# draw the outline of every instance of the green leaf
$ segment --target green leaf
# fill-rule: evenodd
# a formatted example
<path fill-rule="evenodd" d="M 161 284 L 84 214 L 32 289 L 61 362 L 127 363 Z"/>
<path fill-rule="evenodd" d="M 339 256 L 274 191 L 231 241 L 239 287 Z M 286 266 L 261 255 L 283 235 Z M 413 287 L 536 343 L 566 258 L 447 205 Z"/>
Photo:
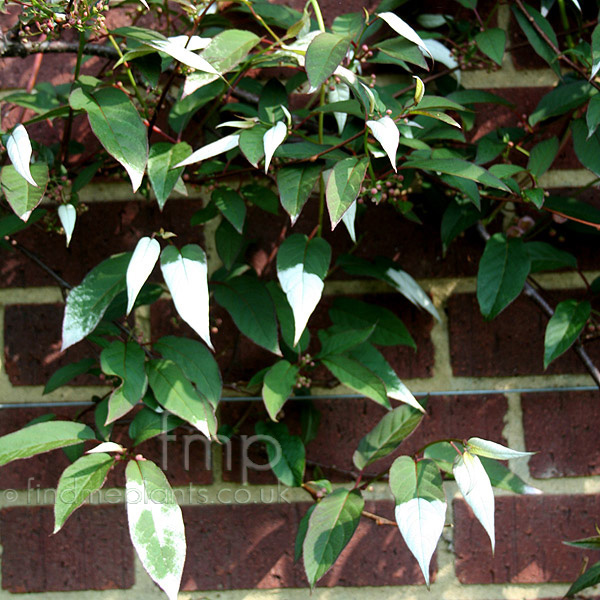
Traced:
<path fill-rule="evenodd" d="M 401 456 L 395 460 L 390 470 L 390 488 L 396 500 L 395 515 L 399 529 L 410 550 L 418 562 L 428 587 L 430 582 L 429 573 L 430 561 L 444 528 L 447 505 L 442 485 L 442 479 L 438 468 L 433 461 L 426 459 L 415 462 L 411 457 Z"/>
<path fill-rule="evenodd" d="M 574 547 L 595 550 L 600 550 L 600 536 L 595 536 L 593 537 L 585 538 L 577 540 L 569 541 L 563 541 L 563 544 L 568 545 Z"/>
<path fill-rule="evenodd" d="M 566 597 L 572 597 L 576 594 L 585 589 L 594 586 L 600 582 L 600 562 L 597 562 L 590 567 L 581 575 L 577 579 L 570 587 L 566 594 Z"/>
<path fill-rule="evenodd" d="M 216 302 L 228 311 L 240 331 L 258 345 L 279 356 L 281 355 L 278 343 L 277 323 L 273 303 L 264 284 L 254 276 L 247 274 L 220 281 L 214 281 L 214 297 Z"/>
<path fill-rule="evenodd" d="M 279 121 L 283 120 L 285 116 L 284 112 L 281 107 L 283 106 L 287 107 L 288 103 L 288 94 L 284 85 L 277 79 L 271 78 L 264 86 L 261 90 L 258 107 L 258 116 L 261 121 L 272 125 Z"/>
<path fill-rule="evenodd" d="M 72 289 L 67 297 L 62 328 L 62 351 L 84 338 L 96 328 L 113 299 L 126 288 L 126 272 L 132 253 L 123 253 L 111 257 L 103 261 L 87 274 L 81 284 Z"/>
<path fill-rule="evenodd" d="M 245 243 L 245 239 L 227 220 L 223 219 L 217 228 L 215 235 L 215 241 L 217 252 L 224 265 L 227 270 L 231 270 L 241 251 Z"/>
<path fill-rule="evenodd" d="M 530 270 L 530 259 L 524 244 L 520 238 L 512 238 L 508 239 L 502 234 L 496 234 L 487 241 L 484 252 L 480 261 L 477 279 L 477 297 L 482 315 L 489 320 L 494 318 L 520 294 Z"/>
<path fill-rule="evenodd" d="M 276 174 L 277 183 L 281 204 L 290 217 L 292 225 L 294 225 L 311 193 L 316 184 L 321 172 L 321 167 L 316 164 L 302 165 L 284 167 L 278 170 Z"/>
<path fill-rule="evenodd" d="M 279 198 L 271 189 L 263 185 L 253 184 L 243 186 L 240 191 L 246 200 L 252 204 L 271 214 L 275 215 L 279 215 Z"/>
<path fill-rule="evenodd" d="M 441 227 L 441 238 L 443 246 L 445 252 L 452 241 L 468 228 L 476 224 L 481 217 L 481 212 L 471 204 L 460 204 L 455 201 L 451 201 L 446 209 L 442 218 Z"/>
<path fill-rule="evenodd" d="M 318 503 L 310 516 L 308 527 L 303 545 L 303 558 L 305 571 L 311 588 L 315 586 L 316 582 L 329 570 L 352 537 L 358 525 L 364 506 L 364 500 L 358 490 L 337 489 Z"/>
<path fill-rule="evenodd" d="M 370 325 L 372 326 L 360 329 L 340 329 L 336 327 L 326 330 L 321 330 L 318 332 L 321 343 L 321 349 L 315 358 L 344 353 L 364 343 L 372 335 L 375 325 Z M 359 362 L 360 358 L 356 357 Z"/>
<path fill-rule="evenodd" d="M 554 161 L 559 149 L 559 143 L 558 138 L 553 137 L 541 142 L 532 148 L 528 161 L 527 168 L 535 177 L 539 177 L 545 173 L 551 166 Z"/>
<path fill-rule="evenodd" d="M 238 233 L 242 234 L 246 215 L 246 207 L 244 201 L 238 193 L 231 189 L 223 186 L 218 186 L 213 192 L 211 198 L 215 205 L 226 219 L 228 220 Z"/>
<path fill-rule="evenodd" d="M 556 307 L 554 314 L 549 321 L 546 330 L 544 344 L 544 368 L 546 369 L 550 363 L 569 349 L 577 339 L 585 326 L 591 314 L 591 304 L 587 301 L 578 302 L 571 299 L 559 303 Z"/>
<path fill-rule="evenodd" d="M 164 590 L 170 600 L 177 599 L 186 553 L 185 530 L 181 510 L 177 503 L 172 489 L 162 471 L 149 460 L 129 461 L 126 470 L 126 493 L 127 511 L 130 535 L 134 548 L 144 568 L 156 584 Z"/>
<path fill-rule="evenodd" d="M 591 71 L 590 80 L 594 78 L 598 72 L 600 68 L 600 26 L 597 25 L 594 29 L 592 33 L 591 39 L 592 61 L 592 67 Z"/>
<path fill-rule="evenodd" d="M 270 417 L 273 421 L 277 421 L 277 415 L 292 392 L 295 386 L 299 370 L 298 365 L 293 365 L 284 359 L 275 363 L 266 373 L 263 381 L 262 396 L 265 406 Z"/>
<path fill-rule="evenodd" d="M 151 145 L 148 160 L 148 176 L 161 211 L 165 204 L 183 171 L 183 167 L 174 170 L 174 165 L 182 161 L 190 155 L 192 151 L 191 147 L 185 142 L 174 144 L 162 142 Z"/>
<path fill-rule="evenodd" d="M 207 275 L 207 261 L 206 256 L 202 248 L 195 244 L 188 244 L 180 250 L 173 246 L 167 246 L 161 253 L 161 270 L 172 297 L 176 310 L 181 317 L 203 340 L 211 349 L 213 348 L 210 337 L 209 320 L 209 295 Z"/>
<path fill-rule="evenodd" d="M 562 115 L 585 104 L 595 91 L 588 81 L 583 80 L 579 80 L 563 84 L 558 86 L 542 97 L 536 108 L 529 117 L 529 123 L 533 126 L 542 121 L 551 117 Z"/>
<path fill-rule="evenodd" d="M 600 133 L 597 132 L 588 138 L 588 130 L 583 118 L 571 122 L 571 127 L 573 138 L 573 144 L 576 156 L 583 166 L 593 172 L 596 176 L 600 176 Z"/>
<path fill-rule="evenodd" d="M 595 134 L 597 128 L 600 123 L 600 95 L 596 94 L 590 98 L 586 113 L 586 124 L 588 128 L 588 138 Z"/>
<path fill-rule="evenodd" d="M 417 427 L 423 417 L 423 413 L 407 405 L 402 405 L 387 413 L 369 433 L 361 439 L 353 456 L 353 463 L 361 471 L 377 460 L 386 456 L 394 451 Z"/>
<path fill-rule="evenodd" d="M 51 421 L 31 425 L 22 429 L 0 437 L 0 467 L 14 460 L 28 458 L 35 455 L 81 443 L 82 441 L 95 439 L 95 432 L 89 427 L 80 423 L 65 421 Z"/>
<path fill-rule="evenodd" d="M 102 351 L 100 358 L 101 369 L 105 374 L 119 377 L 123 381 L 112 393 L 109 400 L 109 408 L 106 423 L 111 423 L 125 415 L 142 399 L 146 392 L 148 381 L 144 368 L 145 360 L 145 354 L 140 345 L 135 342 L 127 342 L 115 341 Z"/>
<path fill-rule="evenodd" d="M 377 43 L 374 47 L 382 53 L 396 60 L 405 61 L 414 64 L 423 69 L 428 69 L 427 64 L 422 52 L 410 41 L 400 38 L 394 38 L 392 39 L 387 39 L 381 42 Z M 378 54 L 374 62 L 384 62 L 384 57 Z"/>
<path fill-rule="evenodd" d="M 341 383 L 346 386 L 384 406 L 389 406 L 385 386 L 379 377 L 359 362 L 353 359 L 340 355 L 333 355 L 321 359 L 322 362 Z"/>
<path fill-rule="evenodd" d="M 169 359 L 157 359 L 147 363 L 149 383 L 158 401 L 165 409 L 194 426 L 209 439 L 216 435 L 217 427 L 214 410 L 206 398 L 200 395 L 178 366 Z"/>
<path fill-rule="evenodd" d="M 545 207 L 564 216 L 573 218 L 600 225 L 600 210 L 594 206 L 578 200 L 575 198 L 568 198 L 557 196 L 551 196 L 545 200 Z"/>
<path fill-rule="evenodd" d="M 332 33 L 323 32 L 316 36 L 309 45 L 306 51 L 305 66 L 307 75 L 310 83 L 313 88 L 318 88 L 334 71 L 340 64 L 345 57 L 348 50 L 350 40 L 343 36 Z"/>
<path fill-rule="evenodd" d="M 498 460 L 507 460 L 535 455 L 535 452 L 528 452 L 518 451 L 504 446 L 495 442 L 476 437 L 472 437 L 467 440 L 466 449 L 472 454 Z"/>
<path fill-rule="evenodd" d="M 148 159 L 148 136 L 146 128 L 138 112 L 127 95 L 122 91 L 113 87 L 108 87 L 93 91 L 85 91 L 81 88 L 74 89 L 69 98 L 70 106 L 75 110 L 83 110 L 87 113 L 91 128 L 96 136 L 107 152 L 117 160 L 126 170 L 131 180 L 133 191 L 137 191 L 142 181 Z"/>
<path fill-rule="evenodd" d="M 213 100 L 221 94 L 225 88 L 225 84 L 223 80 L 217 80 L 205 86 L 182 98 L 174 103 L 169 113 L 168 122 L 175 132 L 180 133 L 184 130 L 195 113 L 208 103 Z"/>
<path fill-rule="evenodd" d="M 365 343 L 350 352 L 350 356 L 354 358 L 370 370 L 382 380 L 385 386 L 388 397 L 405 403 L 422 412 L 425 412 L 408 388 L 403 384 L 394 370 L 381 353 L 370 343 Z M 372 335 L 370 341 L 372 341 Z"/>
<path fill-rule="evenodd" d="M 400 319 L 388 309 L 360 301 L 353 298 L 341 297 L 336 297 L 329 311 L 329 316 L 334 324 L 348 328 L 362 328 L 375 325 L 375 329 L 371 335 L 370 340 L 373 344 L 386 346 L 405 345 L 416 349 L 416 345 L 412 337 Z"/>
<path fill-rule="evenodd" d="M 496 63 L 501 66 L 506 44 L 506 35 L 505 31 L 499 28 L 491 28 L 477 34 L 475 38 L 478 47 L 482 52 Z"/>
<path fill-rule="evenodd" d="M 258 169 L 258 165 L 264 156 L 263 138 L 267 130 L 268 129 L 260 124 L 252 128 L 244 130 L 240 133 L 239 142 L 240 149 L 249 162 Z"/>
<path fill-rule="evenodd" d="M 560 250 L 549 244 L 544 242 L 533 241 L 525 243 L 525 248 L 531 260 L 531 273 L 567 268 L 577 268 L 577 260 L 573 255 L 566 251 Z"/>
<path fill-rule="evenodd" d="M 133 446 L 136 446 L 147 440 L 173 429 L 183 424 L 183 420 L 165 411 L 158 413 L 145 405 L 135 416 L 129 426 L 129 436 L 133 442 Z"/>
<path fill-rule="evenodd" d="M 95 453 L 81 457 L 64 470 L 58 483 L 54 508 L 55 523 L 53 533 L 57 533 L 62 527 L 70 515 L 95 491 L 102 487 L 111 468 L 116 463 L 116 458 L 105 453 Z"/>
<path fill-rule="evenodd" d="M 233 69 L 241 62 L 247 58 L 250 52 L 259 42 L 260 38 L 251 31 L 235 29 L 226 29 L 213 37 L 208 46 L 202 51 L 201 56 L 221 74 L 227 73 Z M 218 79 L 218 75 L 196 71 L 187 77 L 184 86 L 184 96 L 188 95 Z"/>
<path fill-rule="evenodd" d="M 101 401 L 97 403 L 94 409 L 94 424 L 100 440 L 105 441 L 109 441 L 112 433 L 113 428 L 112 424 L 107 425 L 106 423 L 108 415 L 109 403 L 109 398 L 105 397 Z"/>
<path fill-rule="evenodd" d="M 516 5 L 512 5 L 512 11 L 517 21 L 535 52 L 550 65 L 553 70 L 560 76 L 560 68 L 558 64 L 557 56 L 553 49 L 537 31 L 528 18 L 529 16 L 543 32 L 556 48 L 558 48 L 558 41 L 550 23 L 535 9 L 528 5 L 524 4 L 528 16 L 524 15 Z"/>
<path fill-rule="evenodd" d="M 331 172 L 327 181 L 326 192 L 326 201 L 333 230 L 341 220 L 344 214 L 356 199 L 357 197 L 369 163 L 368 158 L 348 158 L 336 163 Z"/>
<path fill-rule="evenodd" d="M 301 422 L 301 438 L 304 444 L 307 444 L 314 440 L 317 436 L 321 420 L 321 412 L 316 408 L 311 400 L 306 400 L 308 401 L 300 402 L 301 410 L 300 418 Z"/>
<path fill-rule="evenodd" d="M 20 175 L 13 165 L 7 165 L 3 167 L 0 173 L 0 180 L 2 191 L 6 197 L 7 201 L 17 216 L 24 221 L 28 221 L 32 212 L 41 201 L 45 192 L 49 177 L 47 164 L 43 163 L 36 163 L 30 166 L 32 178 L 36 181 L 37 186 L 33 186 Z"/>
<path fill-rule="evenodd" d="M 257 422 L 255 428 L 256 433 L 264 438 L 270 466 L 277 478 L 286 486 L 293 487 L 302 485 L 305 467 L 305 448 L 299 436 L 290 435 L 286 424 L 281 423 Z"/>
<path fill-rule="evenodd" d="M 68 364 L 56 370 L 48 380 L 44 388 L 43 395 L 50 393 L 68 383 L 77 376 L 87 373 L 96 363 L 95 358 L 86 358 L 77 362 Z"/>
<path fill-rule="evenodd" d="M 308 528 L 309 520 L 313 512 L 316 507 L 316 504 L 311 505 L 303 516 L 298 525 L 298 529 L 297 534 L 295 539 L 294 556 L 294 562 L 296 562 L 302 557 L 302 553 L 303 545 L 306 535 Z"/>
<path fill-rule="evenodd" d="M 509 191 L 509 188 L 499 179 L 482 167 L 458 158 L 416 158 L 410 157 L 408 161 L 403 164 L 403 168 L 413 168 L 438 172 L 465 178 L 474 181 L 486 186 L 505 191 Z"/>
<path fill-rule="evenodd" d="M 304 234 L 293 234 L 282 243 L 277 252 L 277 276 L 294 314 L 295 330 L 293 346 L 296 346 L 312 313 L 320 300 L 324 287 L 324 279 L 327 274 L 331 258 L 331 246 L 322 238 L 316 237 L 311 240 Z"/>

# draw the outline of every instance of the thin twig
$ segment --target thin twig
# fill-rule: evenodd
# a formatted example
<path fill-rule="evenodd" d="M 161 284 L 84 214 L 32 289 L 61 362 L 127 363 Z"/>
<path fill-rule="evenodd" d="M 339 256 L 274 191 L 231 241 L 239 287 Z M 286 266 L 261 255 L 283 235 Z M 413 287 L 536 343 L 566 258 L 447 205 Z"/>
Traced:
<path fill-rule="evenodd" d="M 573 345 L 573 349 L 598 387 L 600 388 L 600 371 L 588 354 L 579 340 Z M 554 311 L 545 299 L 535 288 L 532 284 L 529 277 L 524 286 L 523 293 L 535 303 L 549 319 L 554 315 Z M 477 228 L 480 235 L 485 241 L 489 240 L 490 235 L 482 224 L 480 223 Z"/>
<path fill-rule="evenodd" d="M 397 527 L 396 523 L 384 517 L 371 513 L 367 511 L 363 510 L 361 515 L 376 522 L 377 525 L 385 525 L 390 526 Z"/>

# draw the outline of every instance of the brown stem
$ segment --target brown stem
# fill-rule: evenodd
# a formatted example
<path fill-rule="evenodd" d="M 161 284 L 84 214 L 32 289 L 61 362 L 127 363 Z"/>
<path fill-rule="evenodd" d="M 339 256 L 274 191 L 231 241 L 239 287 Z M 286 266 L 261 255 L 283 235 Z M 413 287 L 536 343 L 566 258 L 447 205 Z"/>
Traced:
<path fill-rule="evenodd" d="M 361 515 L 376 522 L 377 525 L 385 525 L 390 526 L 397 527 L 396 523 L 384 517 L 371 513 L 367 511 L 363 510 Z"/>
<path fill-rule="evenodd" d="M 561 51 L 548 36 L 539 26 L 533 17 L 528 13 L 523 4 L 522 0 L 516 0 L 516 3 L 522 13 L 526 17 L 538 34 L 557 55 L 557 59 L 562 61 L 587 80 L 588 79 L 588 75 L 585 70 L 574 62 L 568 57 L 564 55 Z M 598 90 L 600 90 L 600 85 L 593 80 L 589 80 L 589 83 Z"/>

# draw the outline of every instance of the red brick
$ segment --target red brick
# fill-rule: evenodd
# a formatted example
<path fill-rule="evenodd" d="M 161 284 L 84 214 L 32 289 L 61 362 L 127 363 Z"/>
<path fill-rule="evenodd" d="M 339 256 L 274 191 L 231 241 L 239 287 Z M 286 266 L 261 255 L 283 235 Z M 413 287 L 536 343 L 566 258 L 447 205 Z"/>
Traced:
<path fill-rule="evenodd" d="M 210 540 L 210 543 L 189 544 L 187 561 L 181 588 L 186 591 L 220 589 L 260 589 L 302 587 L 308 586 L 301 563 L 293 564 L 294 544 L 298 523 L 309 505 L 302 504 L 220 505 L 185 507 L 184 512 L 188 539 Z M 335 564 L 319 585 L 323 587 L 340 586 L 376 586 L 423 584 L 417 564 L 410 554 L 395 527 L 377 525 L 372 521 L 363 518 L 354 536 Z M 367 503 L 366 510 L 393 518 L 393 505 L 389 502 Z"/>
<path fill-rule="evenodd" d="M 463 396 L 433 397 L 429 399 L 428 414 L 412 435 L 389 457 L 378 461 L 368 468 L 369 472 L 376 474 L 389 467 L 394 459 L 401 454 L 417 453 L 425 444 L 444 438 L 466 438 L 474 436 L 505 443 L 502 433 L 504 416 L 506 409 L 506 399 L 500 395 L 490 396 Z M 371 400 L 360 398 L 315 400 L 314 405 L 321 413 L 321 423 L 318 435 L 307 447 L 307 477 L 319 475 L 310 471 L 317 466 L 329 478 L 335 481 L 349 480 L 354 469 L 352 457 L 361 438 L 377 424 L 387 411 Z M 225 462 L 223 476 L 226 481 L 241 481 L 241 443 L 235 439 L 231 446 L 231 471 Z M 292 433 L 299 434 L 301 403 L 290 399 L 285 406 L 283 422 L 287 423 Z M 222 422 L 235 423 L 248 408 L 248 403 L 234 402 L 222 405 Z M 246 419 L 241 434 L 253 435 L 255 421 L 267 417 L 262 412 L 262 403 L 258 401 L 253 406 L 254 410 Z M 270 472 L 248 469 L 247 476 L 250 483 L 266 483 L 276 481 Z M 259 444 L 252 444 L 248 452 L 251 460 L 257 464 L 267 463 Z"/>
<path fill-rule="evenodd" d="M 163 228 L 177 233 L 176 244 L 179 248 L 188 243 L 203 244 L 202 230 L 189 224 L 190 216 L 203 205 L 200 201 L 189 201 L 169 200 L 161 213 L 155 200 L 123 202 L 98 202 L 89 205 L 89 210 L 79 216 L 70 246 L 66 249 L 64 235 L 46 232 L 43 227 L 34 226 L 14 236 L 24 247 L 35 252 L 46 264 L 72 285 L 79 284 L 85 275 L 102 260 L 113 254 L 133 250 L 139 239 Z M 23 287 L 55 284 L 54 280 L 28 258 L 16 251 L 0 253 L 0 287 Z"/>
<path fill-rule="evenodd" d="M 97 354 L 97 348 L 86 342 L 79 343 L 65 352 L 61 352 L 61 336 L 64 307 L 59 304 L 6 305 L 4 317 L 5 368 L 12 385 L 44 385 L 57 369 L 67 364 Z M 101 384 L 97 377 L 89 375 L 82 375 L 73 380 L 72 385 L 97 385 Z"/>
<path fill-rule="evenodd" d="M 0 513 L 0 532 L 3 549 L 2 562 L 2 588 L 13 593 L 123 589 L 130 588 L 134 583 L 133 549 L 130 543 L 126 521 L 125 506 L 90 506 L 82 507 L 72 515 L 61 532 L 52 536 L 54 520 L 52 507 L 19 507 L 3 509 Z"/>
<path fill-rule="evenodd" d="M 166 470 L 166 475 L 173 486 L 198 485 L 210 485 L 213 479 L 209 453 L 207 462 L 206 448 L 202 434 L 193 432 L 190 428 L 178 428 L 170 433 L 170 438 L 155 437 L 137 446 L 136 451 Z M 42 490 L 55 488 L 62 472 L 70 463 L 65 454 L 60 450 L 38 455 L 28 459 L 15 461 L 0 468 L 0 489 L 29 489 L 32 501 L 43 499 L 45 494 Z M 56 408 L 19 408 L 0 410 L 0 435 L 4 435 L 19 429 L 35 418 L 50 413 L 55 414 L 57 419 L 72 420 L 83 410 L 80 406 L 71 408 L 59 407 Z M 129 418 L 126 417 L 123 421 L 115 424 L 113 439 L 128 448 L 131 444 L 131 440 L 127 434 Z M 123 465 L 119 464 L 109 474 L 105 487 L 124 487 L 125 483 Z M 85 423 L 92 424 L 93 417 L 91 411 L 82 416 Z M 50 491 L 47 498 L 53 498 Z M 89 443 L 90 448 L 95 444 Z"/>
<path fill-rule="evenodd" d="M 538 478 L 600 475 L 600 450 L 598 446 L 598 433 L 595 425 L 600 417 L 600 409 L 598 405 L 598 392 L 557 392 L 549 393 L 523 394 L 522 399 L 523 423 L 525 434 L 526 449 L 538 452 L 528 460 L 531 476 Z"/>
<path fill-rule="evenodd" d="M 496 498 L 496 556 L 492 556 L 489 539 L 480 524 L 476 522 L 469 508 L 463 500 L 455 500 L 454 505 L 454 536 L 456 559 L 456 574 L 462 584 L 572 582 L 577 578 L 585 556 L 589 556 L 590 564 L 600 560 L 600 553 L 566 546 L 561 542 L 595 535 L 594 528 L 600 509 L 600 495 L 579 495 L 575 496 L 505 496 Z"/>
<path fill-rule="evenodd" d="M 555 361 L 544 371 L 543 366 L 544 340 L 547 318 L 532 301 L 522 296 L 516 300 L 492 321 L 486 322 L 481 316 L 475 294 L 457 294 L 449 299 L 447 308 L 449 319 L 450 347 L 453 374 L 457 376 L 503 376 L 569 373 L 585 373 L 585 369 L 575 353 L 571 349 Z M 562 291 L 552 291 L 543 293 L 553 307 L 558 302 L 575 294 Z M 585 346 L 593 361 L 600 361 L 600 341 L 595 341 Z"/>

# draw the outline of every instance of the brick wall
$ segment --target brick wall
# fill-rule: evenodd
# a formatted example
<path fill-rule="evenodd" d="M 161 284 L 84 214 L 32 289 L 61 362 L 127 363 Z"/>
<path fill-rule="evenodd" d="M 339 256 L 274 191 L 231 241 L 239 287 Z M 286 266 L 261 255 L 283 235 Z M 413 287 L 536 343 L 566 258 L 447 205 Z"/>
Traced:
<path fill-rule="evenodd" d="M 414 227 L 383 206 L 371 211 L 361 226 L 368 231 L 376 218 L 379 229 L 364 241 L 368 252 L 403 256 L 403 268 L 415 276 L 432 297 L 443 319 L 439 324 L 383 287 L 362 281 L 339 280 L 327 283 L 323 305 L 312 317 L 313 323 L 325 323 L 327 306 L 335 294 L 366 296 L 400 315 L 418 344 L 418 352 L 388 347 L 386 357 L 415 394 L 431 394 L 427 418 L 397 453 L 407 453 L 439 437 L 481 437 L 539 453 L 509 466 L 543 494 L 519 497 L 496 490 L 496 553 L 492 557 L 485 534 L 451 482 L 445 484 L 450 518 L 433 561 L 435 587 L 429 592 L 397 529 L 365 520 L 314 596 L 331 599 L 436 598 L 474 600 L 560 598 L 578 574 L 586 556 L 594 563 L 600 555 L 563 546 L 562 540 L 592 535 L 600 514 L 600 450 L 597 429 L 599 395 L 573 353 L 557 360 L 545 374 L 542 364 L 544 317 L 523 297 L 490 323 L 482 321 L 475 299 L 475 276 L 482 245 L 475 236 L 465 235 L 443 257 L 435 225 Z M 302 491 L 283 489 L 267 471 L 242 472 L 240 445 L 210 448 L 182 429 L 166 440 L 153 439 L 139 449 L 144 455 L 163 464 L 183 506 L 189 551 L 181 588 L 192 598 L 309 598 L 303 567 L 293 562 L 294 534 L 310 499 Z M 0 600 L 25 592 L 41 598 L 73 597 L 92 600 L 163 597 L 136 560 L 128 538 L 121 479 L 113 476 L 104 490 L 71 518 L 61 533 L 51 537 L 53 488 L 68 461 L 60 451 L 0 468 L 0 521 L 1 573 Z M 59 366 L 86 354 L 81 344 L 60 354 L 61 295 L 47 275 L 17 254 L 4 251 L 0 255 L 0 327 L 4 361 L 0 376 L 0 434 L 8 433 L 49 410 L 60 416 L 73 417 L 92 394 L 105 391 L 83 377 L 43 398 L 52 408 L 37 407 L 45 381 Z M 90 209 L 80 218 L 69 250 L 60 236 L 30 230 L 17 237 L 27 247 L 43 247 L 49 263 L 67 281 L 77 283 L 94 264 L 111 253 L 132 250 L 139 238 L 160 226 L 178 232 L 180 244 L 194 241 L 207 247 L 211 269 L 218 267 L 212 239 L 217 223 L 210 222 L 202 234 L 189 226 L 189 217 L 204 199 L 203 189 L 194 190 L 192 200 L 170 201 L 161 215 L 154 203 L 131 198 L 126 186 L 99 183 L 84 190 Z M 307 447 L 308 466 L 317 475 L 325 464 L 337 468 L 324 474 L 337 482 L 345 480 L 357 442 L 379 419 L 384 409 L 341 388 L 314 390 L 316 408 L 323 414 L 320 433 Z M 526 53 L 517 52 L 496 72 L 464 72 L 465 87 L 487 89 L 518 102 L 526 113 L 557 79 Z M 241 342 L 234 356 L 229 318 L 222 316 L 214 341 L 221 368 L 230 382 L 246 378 L 272 359 L 249 342 Z M 255 240 L 247 258 L 259 268 L 273 248 L 286 218 L 282 215 L 266 223 L 264 213 L 249 210 L 249 228 Z M 164 300 L 135 316 L 150 340 L 170 332 L 190 333 L 175 321 L 171 305 Z M 548 189 L 583 185 L 594 179 L 567 153 L 542 181 Z M 252 399 L 224 399 L 220 419 L 230 423 L 247 414 L 242 433 L 253 433 Z M 553 303 L 582 286 L 578 279 L 559 273 L 538 276 Z M 367 510 L 393 519 L 393 504 L 385 484 L 367 489 Z M 481 115 L 476 125 L 477 136 L 515 121 L 516 114 L 496 108 Z M 20 86 L 22 64 L 15 59 L 1 66 L 3 86 Z M 510 31 L 511 40 L 520 39 L 505 4 L 497 14 L 498 25 Z M 599 274 L 598 254 L 583 251 L 584 268 L 590 280 Z M 288 402 L 286 419 L 295 424 L 301 401 Z M 341 231 L 333 240 L 335 254 L 344 250 L 348 243 Z M 295 230 L 309 232 L 313 224 L 301 218 Z M 591 357 L 600 363 L 600 345 L 590 346 Z M 48 60 L 46 78 L 53 78 L 54 60 Z"/>

